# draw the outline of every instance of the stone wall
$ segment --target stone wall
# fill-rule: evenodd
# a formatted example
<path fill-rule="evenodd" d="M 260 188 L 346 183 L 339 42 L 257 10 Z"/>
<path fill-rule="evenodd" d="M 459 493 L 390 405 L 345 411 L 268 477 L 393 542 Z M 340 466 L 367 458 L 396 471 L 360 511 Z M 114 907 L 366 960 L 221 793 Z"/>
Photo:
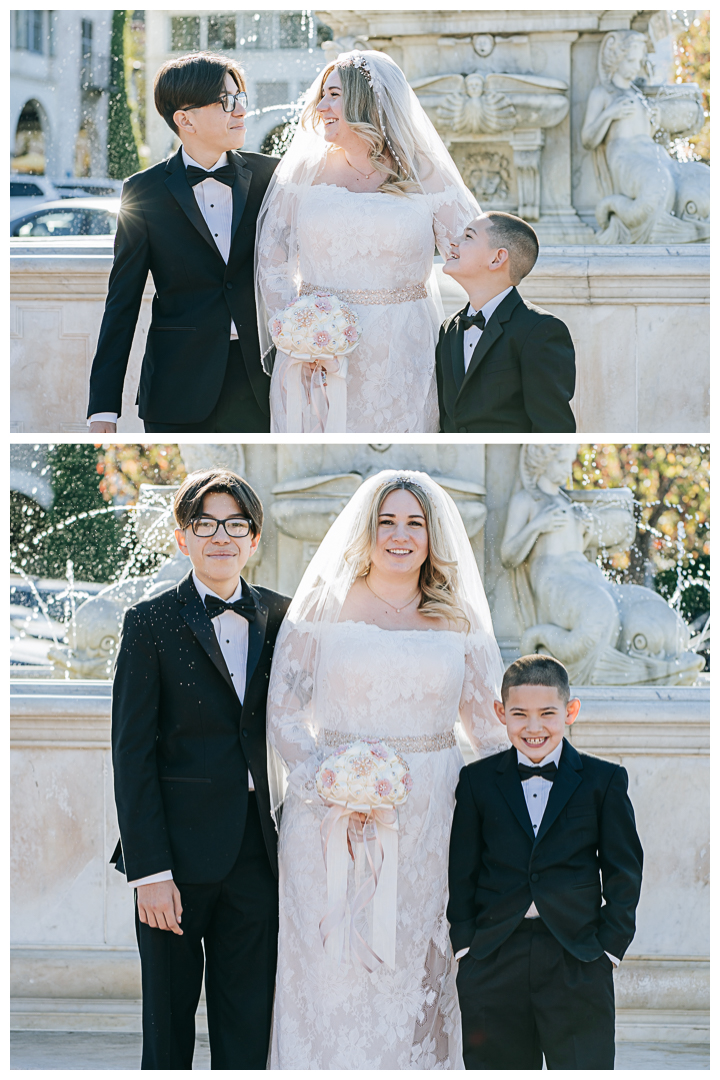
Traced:
<path fill-rule="evenodd" d="M 519 290 L 526 299 L 551 311 L 567 322 L 576 345 L 578 377 L 574 406 L 580 432 L 707 431 L 709 426 L 709 246 L 698 244 L 673 247 L 652 246 L 543 248 L 539 262 Z M 112 238 L 79 238 L 65 241 L 11 241 L 11 430 L 17 432 L 85 431 L 88 378 L 102 316 L 112 258 Z M 131 355 L 119 432 L 142 432 L 134 402 L 150 312 L 152 282 L 148 280 Z M 465 293 L 441 271 L 440 263 L 435 266 L 447 315 L 466 303 Z"/>
<path fill-rule="evenodd" d="M 12 803 L 12 1022 L 15 1029 L 139 1031 L 139 965 L 134 938 L 132 897 L 123 878 L 108 862 L 117 838 L 110 751 L 110 685 L 106 682 L 40 684 L 31 680 L 13 683 L 11 705 Z M 618 1038 L 643 1041 L 706 1042 L 709 1037 L 709 892 L 707 878 L 709 815 L 709 692 L 706 688 L 622 689 L 578 688 L 584 707 L 571 735 L 577 748 L 622 763 L 627 769 L 646 861 L 636 937 L 616 976 Z"/>

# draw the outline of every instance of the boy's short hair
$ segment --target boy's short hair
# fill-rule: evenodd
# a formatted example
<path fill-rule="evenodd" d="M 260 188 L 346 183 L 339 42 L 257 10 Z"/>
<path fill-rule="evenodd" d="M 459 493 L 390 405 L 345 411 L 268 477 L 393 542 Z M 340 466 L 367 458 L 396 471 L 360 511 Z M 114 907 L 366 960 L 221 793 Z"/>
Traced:
<path fill-rule="evenodd" d="M 175 134 L 179 131 L 172 117 L 176 111 L 192 107 L 200 107 L 214 103 L 225 89 L 225 79 L 229 73 L 240 91 L 246 89 L 242 71 L 235 61 L 221 55 L 205 52 L 197 52 L 166 61 L 157 72 L 154 83 L 154 102 L 157 110 Z"/>
<path fill-rule="evenodd" d="M 510 279 L 514 285 L 518 285 L 532 270 L 537 260 L 539 252 L 539 242 L 535 230 L 521 218 L 505 212 L 491 210 L 484 213 L 484 218 L 491 220 L 487 233 L 493 244 L 508 250 Z"/>
<path fill-rule="evenodd" d="M 187 528 L 192 520 L 202 513 L 204 496 L 215 492 L 229 494 L 237 503 L 241 512 L 250 523 L 252 535 L 257 536 L 261 531 L 264 517 L 262 504 L 256 493 L 248 483 L 238 475 L 227 469 L 214 469 L 190 473 L 181 485 L 174 498 L 173 511 L 178 528 L 183 529 Z"/>
<path fill-rule="evenodd" d="M 562 701 L 566 704 L 570 698 L 570 684 L 567 670 L 562 663 L 550 656 L 539 654 L 532 654 L 520 658 L 509 665 L 504 674 L 501 689 L 502 702 L 506 703 L 510 688 L 525 685 L 538 685 L 556 688 Z"/>

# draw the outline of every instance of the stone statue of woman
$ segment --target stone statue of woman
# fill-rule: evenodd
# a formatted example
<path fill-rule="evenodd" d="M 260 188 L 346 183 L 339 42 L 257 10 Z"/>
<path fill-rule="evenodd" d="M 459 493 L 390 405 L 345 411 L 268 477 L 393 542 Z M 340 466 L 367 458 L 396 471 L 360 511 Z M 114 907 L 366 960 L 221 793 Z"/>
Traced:
<path fill-rule="evenodd" d="M 650 86 L 644 81 L 650 70 L 645 35 L 633 30 L 608 32 L 601 43 L 598 60 L 598 83 L 589 95 L 581 137 L 584 148 L 593 151 L 597 178 L 603 197 L 596 207 L 596 216 L 601 229 L 597 242 L 604 244 L 639 243 L 681 243 L 703 241 L 709 238 L 709 167 L 699 162 L 679 162 L 671 157 L 664 145 L 672 137 L 687 136 L 699 130 L 704 120 L 700 91 L 695 84 Z"/>

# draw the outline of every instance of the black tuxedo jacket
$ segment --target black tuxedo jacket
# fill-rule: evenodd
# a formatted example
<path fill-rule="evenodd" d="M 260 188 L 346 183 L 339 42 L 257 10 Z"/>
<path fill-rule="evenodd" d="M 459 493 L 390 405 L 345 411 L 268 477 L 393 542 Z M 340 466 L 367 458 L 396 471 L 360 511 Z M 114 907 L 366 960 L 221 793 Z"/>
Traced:
<path fill-rule="evenodd" d="M 115 794 L 122 845 L 122 861 L 117 863 L 131 881 L 170 869 L 177 883 L 204 884 L 221 881 L 235 864 L 243 838 L 248 802 L 248 768 L 252 774 L 265 842 L 272 867 L 277 875 L 276 831 L 270 814 L 266 741 L 266 700 L 274 643 L 290 599 L 260 587 L 245 586 L 255 599 L 258 614 L 249 627 L 246 693 L 240 706 L 211 621 L 189 574 L 178 586 L 136 604 L 126 612 L 115 668 L 112 704 L 112 746 Z"/>
<path fill-rule="evenodd" d="M 228 263 L 224 262 L 198 206 L 184 167 L 181 148 L 173 157 L 129 178 L 123 186 L 113 265 L 97 349 L 92 365 L 88 416 L 98 412 L 121 412 L 124 379 L 148 270 L 152 273 L 155 291 L 138 392 L 139 416 L 149 422 L 185 424 L 204 420 L 216 404 L 223 383 L 229 350 L 231 318 L 235 324 L 246 368 L 258 404 L 269 417 L 269 379 L 261 367 L 254 290 L 254 248 L 257 216 L 266 190 L 279 159 L 259 154 L 227 152 L 236 174 L 233 186 L 232 239 Z"/>
<path fill-rule="evenodd" d="M 577 751 L 565 739 L 559 765 L 538 833 L 535 839 L 520 780 L 515 747 L 464 767 L 460 773 L 450 847 L 448 920 L 454 952 L 469 946 L 471 955 L 480 960 L 496 950 L 519 926 L 533 900 L 545 924 L 565 949 L 581 961 L 592 961 L 607 951 L 621 960 L 634 936 L 636 908 L 639 900 L 643 855 L 629 798 L 627 773 L 623 767 Z"/>
<path fill-rule="evenodd" d="M 442 432 L 451 433 L 524 432 L 576 432 L 575 420 L 569 402 L 575 391 L 575 352 L 570 334 L 564 323 L 547 312 L 523 300 L 514 287 L 492 314 L 479 340 L 466 373 L 464 364 L 463 329 L 458 312 L 446 321 L 441 328 L 436 353 L 436 367 Z"/>

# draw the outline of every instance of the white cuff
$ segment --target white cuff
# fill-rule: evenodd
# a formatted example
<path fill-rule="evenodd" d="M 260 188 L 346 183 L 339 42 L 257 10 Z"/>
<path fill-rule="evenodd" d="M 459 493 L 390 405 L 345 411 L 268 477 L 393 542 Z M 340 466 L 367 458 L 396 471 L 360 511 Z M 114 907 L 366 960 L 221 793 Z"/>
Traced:
<path fill-rule="evenodd" d="M 469 947 L 467 947 L 462 949 L 455 954 L 455 957 L 456 961 L 460 959 L 462 957 L 469 952 Z"/>
<path fill-rule="evenodd" d="M 163 882 L 161 881 L 173 880 L 172 871 L 168 870 L 168 871 L 161 872 L 128 882 L 127 883 L 129 887 L 136 888 L 142 885 Z"/>
<path fill-rule="evenodd" d="M 96 422 L 101 422 L 117 424 L 118 414 L 111 412 L 103 412 L 99 413 L 93 414 L 87 420 L 88 429 L 91 423 Z"/>
<path fill-rule="evenodd" d="M 610 952 L 605 951 L 605 953 L 611 961 L 615 966 L 615 967 L 619 967 L 620 961 L 618 958 L 609 953 Z"/>

